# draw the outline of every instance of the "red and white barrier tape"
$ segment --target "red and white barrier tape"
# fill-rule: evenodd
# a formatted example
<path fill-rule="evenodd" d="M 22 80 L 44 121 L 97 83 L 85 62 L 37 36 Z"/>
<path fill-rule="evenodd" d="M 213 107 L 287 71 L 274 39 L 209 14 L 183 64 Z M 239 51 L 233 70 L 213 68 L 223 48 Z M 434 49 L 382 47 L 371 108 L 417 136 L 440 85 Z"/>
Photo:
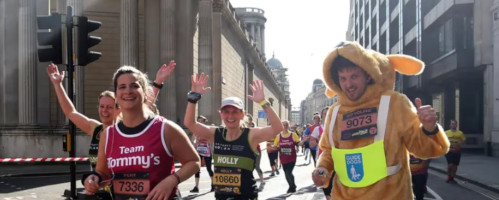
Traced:
<path fill-rule="evenodd" d="M 2 163 L 9 162 L 82 162 L 87 161 L 90 159 L 87 157 L 64 157 L 60 158 L 0 158 L 0 162 L 4 162 Z"/>

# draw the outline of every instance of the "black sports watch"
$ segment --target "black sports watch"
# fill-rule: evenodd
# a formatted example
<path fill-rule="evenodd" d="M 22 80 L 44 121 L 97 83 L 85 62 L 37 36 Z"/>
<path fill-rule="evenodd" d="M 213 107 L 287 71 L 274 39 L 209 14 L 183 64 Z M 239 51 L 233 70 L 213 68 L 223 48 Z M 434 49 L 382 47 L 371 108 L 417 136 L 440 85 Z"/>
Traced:
<path fill-rule="evenodd" d="M 202 95 L 199 93 L 194 92 L 190 91 L 187 94 L 187 101 L 195 104 L 200 100 Z"/>
<path fill-rule="evenodd" d="M 435 124 L 435 127 L 433 131 L 430 131 L 432 132 L 426 130 L 425 128 L 421 126 L 422 130 L 424 134 L 430 136 L 430 135 L 434 135 L 439 132 L 439 129 L 437 124 Z"/>

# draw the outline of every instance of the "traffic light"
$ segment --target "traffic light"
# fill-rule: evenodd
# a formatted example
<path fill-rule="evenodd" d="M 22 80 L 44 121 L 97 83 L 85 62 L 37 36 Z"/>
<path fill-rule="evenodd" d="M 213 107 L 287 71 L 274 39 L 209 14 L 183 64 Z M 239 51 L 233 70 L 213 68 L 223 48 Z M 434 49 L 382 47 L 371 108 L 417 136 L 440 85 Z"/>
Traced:
<path fill-rule="evenodd" d="M 62 64 L 62 30 L 61 15 L 58 13 L 53 13 L 49 16 L 38 16 L 37 19 L 38 29 L 45 30 L 37 33 L 38 39 L 38 44 L 41 46 L 47 46 L 51 45 L 51 47 L 40 47 L 38 50 L 38 57 L 40 62 L 47 62 L 51 61 L 55 64 Z"/>
<path fill-rule="evenodd" d="M 80 16 L 78 23 L 78 66 L 84 66 L 99 59 L 101 56 L 101 52 L 89 51 L 89 47 L 90 48 L 100 43 L 101 39 L 100 37 L 92 36 L 88 34 L 100 28 L 101 24 L 100 22 L 89 20 L 84 16 Z"/>

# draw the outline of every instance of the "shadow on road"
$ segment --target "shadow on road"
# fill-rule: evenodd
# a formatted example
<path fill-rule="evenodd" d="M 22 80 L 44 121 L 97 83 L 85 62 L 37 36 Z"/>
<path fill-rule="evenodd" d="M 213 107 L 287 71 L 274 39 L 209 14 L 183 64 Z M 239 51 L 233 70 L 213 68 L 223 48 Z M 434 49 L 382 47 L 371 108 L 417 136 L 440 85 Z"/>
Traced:
<path fill-rule="evenodd" d="M 9 193 L 21 191 L 30 189 L 40 187 L 57 184 L 68 182 L 71 178 L 68 176 L 40 176 L 36 177 L 16 177 L 0 178 L 0 193 Z M 80 176 L 76 176 L 77 179 L 81 178 L 81 174 Z M 79 181 L 81 180 L 76 180 Z"/>
<path fill-rule="evenodd" d="M 210 197 L 214 198 L 214 193 L 210 192 L 204 192 L 206 193 L 190 194 L 187 196 L 181 198 L 187 200 L 198 198 L 196 197 L 202 197 L 203 195 L 205 199 L 206 198 Z"/>
<path fill-rule="evenodd" d="M 290 193 L 282 194 L 278 196 L 267 198 L 267 200 L 276 200 L 285 199 L 293 195 L 300 195 L 306 193 L 313 193 L 317 191 L 317 187 L 316 186 L 312 184 L 312 185 L 307 186 L 299 188 L 295 193 Z"/>

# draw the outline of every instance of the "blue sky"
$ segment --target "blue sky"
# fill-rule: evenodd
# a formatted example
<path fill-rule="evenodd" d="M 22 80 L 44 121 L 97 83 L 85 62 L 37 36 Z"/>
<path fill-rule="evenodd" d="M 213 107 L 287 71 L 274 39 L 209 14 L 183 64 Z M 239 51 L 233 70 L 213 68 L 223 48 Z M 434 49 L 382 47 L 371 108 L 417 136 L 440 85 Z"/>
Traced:
<path fill-rule="evenodd" d="M 348 26 L 349 4 L 350 0 L 312 0 L 308 1 L 298 0 L 229 0 L 234 7 L 256 7 L 264 10 L 267 19 L 265 33 L 265 48 L 267 60 L 271 58 L 273 53 L 275 53 L 275 58 L 279 59 L 285 68 L 288 68 L 288 78 L 290 82 L 290 86 L 291 98 L 293 107 L 298 107 L 301 101 L 311 92 L 312 84 L 315 79 L 322 79 L 322 64 L 325 57 L 333 48 L 339 42 L 346 39 L 346 33 Z"/>

